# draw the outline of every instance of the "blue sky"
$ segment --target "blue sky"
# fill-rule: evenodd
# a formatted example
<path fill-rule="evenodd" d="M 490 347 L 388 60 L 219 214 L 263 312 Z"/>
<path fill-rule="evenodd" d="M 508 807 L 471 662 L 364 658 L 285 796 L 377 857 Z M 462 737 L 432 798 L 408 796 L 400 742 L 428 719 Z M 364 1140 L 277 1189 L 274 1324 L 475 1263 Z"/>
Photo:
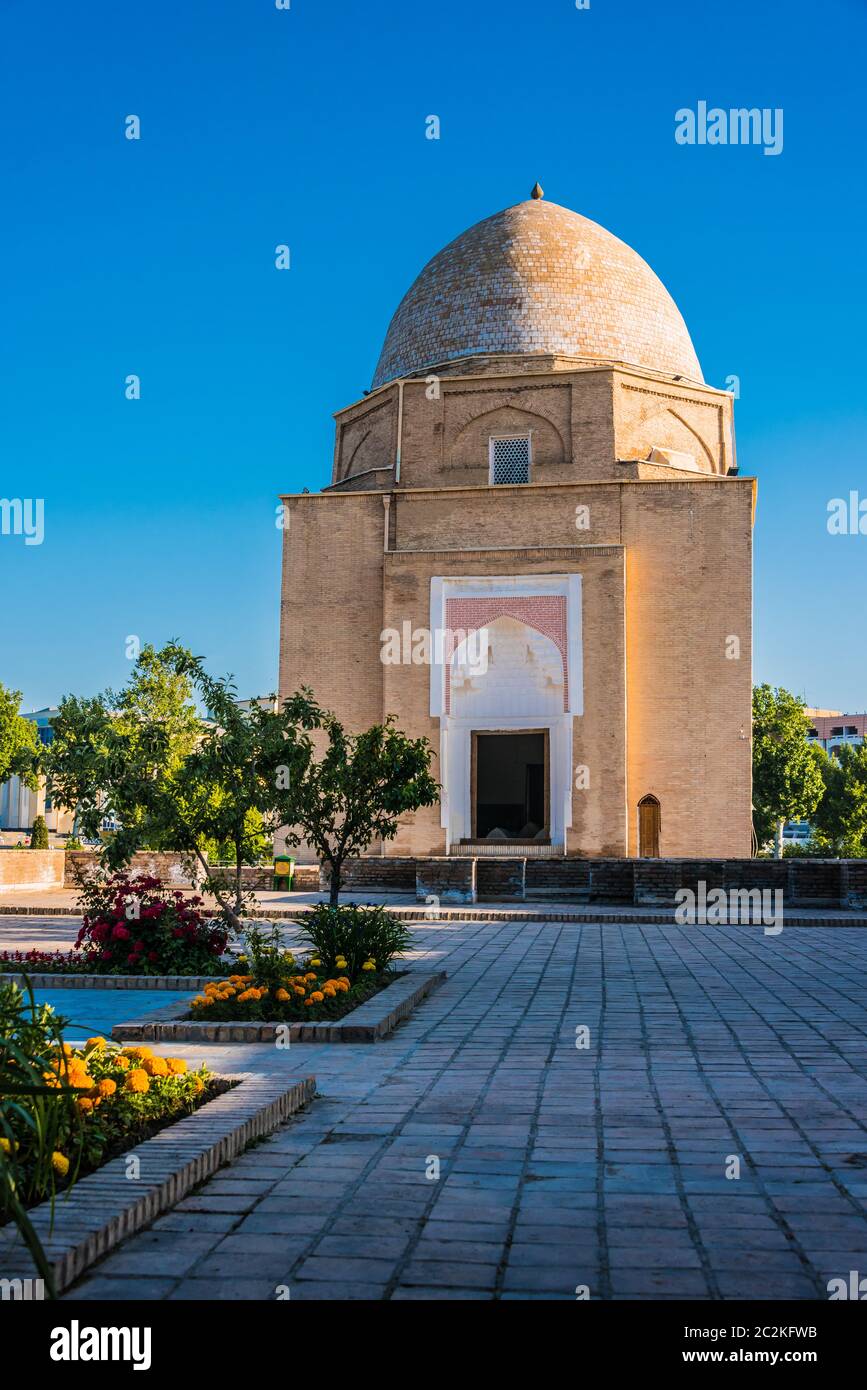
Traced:
<path fill-rule="evenodd" d="M 853 711 L 867 707 L 864 605 L 867 536 L 829 536 L 827 501 L 855 489 L 867 500 L 865 368 L 864 0 L 735 0 L 711 7 L 690 1 L 595 0 L 582 12 L 569 0 L 442 0 L 292 0 L 288 12 L 265 0 L 151 0 L 145 4 L 0 1 L 0 103 L 4 204 L 0 235 L 6 294 L 0 360 L 0 496 L 45 498 L 45 543 L 0 535 L 0 680 L 23 691 L 26 709 L 127 678 L 126 638 L 183 640 L 251 695 L 276 685 L 280 543 L 273 516 L 278 493 L 329 482 L 334 412 L 368 387 L 391 313 L 425 260 L 471 223 L 525 197 L 538 177 L 550 198 L 598 221 L 635 247 L 656 270 L 682 309 L 710 384 L 738 375 L 737 438 L 741 471 L 758 475 L 755 678 L 785 684 L 814 702 Z M 784 152 L 675 144 L 675 111 L 698 104 L 784 108 Z M 276 244 L 291 246 L 292 270 L 274 270 Z M 127 374 L 141 376 L 141 401 L 124 399 Z M 424 139 L 427 115 L 441 117 L 441 140 Z M 141 117 L 141 140 L 123 137 L 128 114 Z"/>

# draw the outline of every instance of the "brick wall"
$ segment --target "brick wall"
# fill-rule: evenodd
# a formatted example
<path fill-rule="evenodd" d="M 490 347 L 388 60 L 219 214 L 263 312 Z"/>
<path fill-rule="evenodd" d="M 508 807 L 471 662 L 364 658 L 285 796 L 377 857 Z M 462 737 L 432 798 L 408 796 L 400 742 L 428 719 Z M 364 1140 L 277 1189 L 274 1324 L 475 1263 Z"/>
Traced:
<path fill-rule="evenodd" d="M 64 852 L 57 850 L 9 849 L 0 848 L 0 892 L 37 888 L 41 889 L 62 888 L 64 881 Z"/>
<path fill-rule="evenodd" d="M 167 886 L 184 888 L 192 885 L 192 877 L 189 871 L 189 856 L 175 852 L 159 852 L 143 851 L 135 854 L 126 872 L 133 876 L 146 875 L 157 878 Z M 95 851 L 66 851 L 67 866 L 66 881 L 67 886 L 75 887 L 75 867 L 85 871 L 89 867 L 97 867 L 100 857 Z"/>
<path fill-rule="evenodd" d="M 464 892 L 469 882 L 470 866 L 474 864 L 478 900 L 560 901 L 674 907 L 678 890 L 689 889 L 700 899 L 702 883 L 707 894 L 714 889 L 781 890 L 789 907 L 867 908 L 867 860 L 834 861 L 793 858 L 780 861 L 751 859 L 689 859 L 557 858 L 466 858 L 454 856 L 391 859 L 379 857 L 348 862 L 345 881 L 347 892 L 358 886 L 371 891 L 412 891 L 413 883 L 425 895 L 444 897 L 457 883 Z"/>

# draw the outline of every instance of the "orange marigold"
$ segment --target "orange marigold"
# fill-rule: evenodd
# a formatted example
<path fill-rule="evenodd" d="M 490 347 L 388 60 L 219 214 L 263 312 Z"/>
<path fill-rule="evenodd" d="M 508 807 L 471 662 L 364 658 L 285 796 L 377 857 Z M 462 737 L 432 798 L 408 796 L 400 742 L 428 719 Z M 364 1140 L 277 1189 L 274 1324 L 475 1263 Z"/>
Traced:
<path fill-rule="evenodd" d="M 144 1093 L 148 1091 L 150 1086 L 148 1075 L 146 1071 L 140 1068 L 135 1068 L 129 1072 L 125 1082 L 125 1089 L 134 1093 Z"/>
<path fill-rule="evenodd" d="M 148 1076 L 155 1077 L 163 1076 L 169 1074 L 169 1068 L 165 1058 L 158 1056 L 154 1056 L 149 1058 L 144 1059 L 142 1063 L 142 1069 L 146 1072 Z"/>
<path fill-rule="evenodd" d="M 99 1081 L 96 1088 L 101 1098 L 106 1098 L 111 1096 L 117 1091 L 117 1084 L 113 1079 L 106 1077 Z"/>
<path fill-rule="evenodd" d="M 179 1075 L 185 1073 L 187 1069 L 187 1064 L 184 1058 L 170 1058 L 165 1059 L 170 1073 Z"/>

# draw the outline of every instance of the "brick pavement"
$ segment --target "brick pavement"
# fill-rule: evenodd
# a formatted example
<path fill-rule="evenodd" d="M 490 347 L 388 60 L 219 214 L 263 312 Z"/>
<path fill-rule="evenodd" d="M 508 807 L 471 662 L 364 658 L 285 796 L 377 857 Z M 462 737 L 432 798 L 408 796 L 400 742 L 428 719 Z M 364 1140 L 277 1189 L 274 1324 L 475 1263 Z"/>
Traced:
<path fill-rule="evenodd" d="M 315 1073 L 322 1098 L 92 1270 L 67 1298 L 192 1299 L 574 1299 L 580 1285 L 594 1298 L 825 1298 L 827 1279 L 867 1268 L 867 1088 L 866 934 L 859 930 L 788 929 L 773 939 L 753 928 L 507 923 L 423 923 L 414 929 L 413 966 L 445 967 L 450 978 L 391 1038 L 374 1046 L 212 1047 L 206 1053 L 213 1066 Z M 576 1048 L 576 1028 L 589 1028 L 589 1047 Z"/>

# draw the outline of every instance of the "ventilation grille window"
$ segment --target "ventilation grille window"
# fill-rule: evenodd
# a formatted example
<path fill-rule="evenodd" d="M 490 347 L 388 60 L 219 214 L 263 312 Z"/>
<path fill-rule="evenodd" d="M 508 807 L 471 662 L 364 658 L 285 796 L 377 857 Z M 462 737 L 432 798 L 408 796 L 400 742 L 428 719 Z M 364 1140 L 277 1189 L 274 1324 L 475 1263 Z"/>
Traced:
<path fill-rule="evenodd" d="M 530 441 L 528 437 L 492 439 L 491 444 L 491 481 L 494 485 L 503 484 L 524 484 L 529 482 L 530 464 Z"/>

